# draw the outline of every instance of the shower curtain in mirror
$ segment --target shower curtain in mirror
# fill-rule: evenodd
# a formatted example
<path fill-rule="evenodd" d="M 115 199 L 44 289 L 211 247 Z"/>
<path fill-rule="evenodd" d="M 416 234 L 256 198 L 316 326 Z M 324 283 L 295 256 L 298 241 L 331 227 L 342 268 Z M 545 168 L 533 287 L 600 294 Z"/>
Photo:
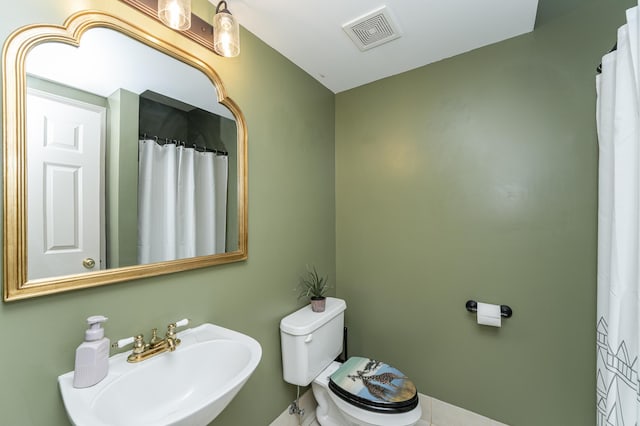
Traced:
<path fill-rule="evenodd" d="M 602 60 L 602 73 L 596 77 L 597 98 L 596 115 L 599 145 L 598 260 L 597 339 L 597 426 L 632 426 L 640 424 L 640 392 L 638 372 L 638 358 L 640 335 L 640 171 L 639 77 L 638 6 L 627 11 L 627 24 L 618 29 L 617 50 L 604 56 Z"/>
<path fill-rule="evenodd" d="M 160 145 L 153 140 L 139 140 L 138 236 L 138 255 L 140 263 L 147 263 L 220 253 L 225 251 L 228 166 L 228 157 L 209 152 L 201 152 L 173 144 Z"/>

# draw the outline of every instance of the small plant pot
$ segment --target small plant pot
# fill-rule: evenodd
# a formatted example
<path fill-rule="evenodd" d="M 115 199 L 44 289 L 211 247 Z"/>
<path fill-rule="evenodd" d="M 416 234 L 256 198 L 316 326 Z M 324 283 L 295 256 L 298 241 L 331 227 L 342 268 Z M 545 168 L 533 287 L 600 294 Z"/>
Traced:
<path fill-rule="evenodd" d="M 326 301 L 326 297 L 311 297 L 311 303 L 312 311 L 315 312 L 323 312 L 325 311 Z"/>

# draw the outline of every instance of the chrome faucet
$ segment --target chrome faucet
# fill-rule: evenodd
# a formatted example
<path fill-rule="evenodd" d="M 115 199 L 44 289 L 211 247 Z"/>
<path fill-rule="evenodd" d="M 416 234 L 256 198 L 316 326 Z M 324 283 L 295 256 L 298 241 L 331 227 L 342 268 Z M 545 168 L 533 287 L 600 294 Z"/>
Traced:
<path fill-rule="evenodd" d="M 188 318 L 167 325 L 167 331 L 164 339 L 160 339 L 157 335 L 157 328 L 152 329 L 152 337 L 148 343 L 144 343 L 144 336 L 140 334 L 134 337 L 122 339 L 111 345 L 115 348 L 120 348 L 133 342 L 133 349 L 131 353 L 127 358 L 127 362 L 134 363 L 139 362 L 152 357 L 161 353 L 174 351 L 181 341 L 177 337 L 175 331 L 177 327 L 186 326 L 189 322 Z"/>

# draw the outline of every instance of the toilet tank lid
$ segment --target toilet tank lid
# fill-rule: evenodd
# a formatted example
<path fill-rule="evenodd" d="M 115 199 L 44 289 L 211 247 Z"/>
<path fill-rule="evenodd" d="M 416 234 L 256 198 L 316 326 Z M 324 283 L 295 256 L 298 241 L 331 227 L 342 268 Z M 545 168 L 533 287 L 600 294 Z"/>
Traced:
<path fill-rule="evenodd" d="M 291 335 L 306 335 L 311 333 L 343 312 L 346 308 L 346 303 L 344 300 L 330 297 L 326 297 L 326 307 L 324 312 L 313 312 L 309 304 L 285 317 L 280 321 L 280 330 Z"/>

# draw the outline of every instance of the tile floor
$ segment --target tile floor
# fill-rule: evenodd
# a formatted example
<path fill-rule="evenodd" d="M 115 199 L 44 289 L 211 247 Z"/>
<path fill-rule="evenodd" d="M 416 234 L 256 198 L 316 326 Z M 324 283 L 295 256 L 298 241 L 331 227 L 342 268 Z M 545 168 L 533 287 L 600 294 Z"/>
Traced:
<path fill-rule="evenodd" d="M 416 426 L 509 426 L 507 425 L 464 409 L 425 395 L 419 393 L 420 403 L 422 410 L 422 420 L 419 421 Z M 288 414 L 288 410 L 284 411 L 279 418 L 272 422 L 270 426 L 297 426 L 301 424 L 304 426 L 320 426 L 314 416 L 316 404 L 311 391 L 308 391 L 300 397 L 300 406 L 306 410 L 302 420 Z"/>

